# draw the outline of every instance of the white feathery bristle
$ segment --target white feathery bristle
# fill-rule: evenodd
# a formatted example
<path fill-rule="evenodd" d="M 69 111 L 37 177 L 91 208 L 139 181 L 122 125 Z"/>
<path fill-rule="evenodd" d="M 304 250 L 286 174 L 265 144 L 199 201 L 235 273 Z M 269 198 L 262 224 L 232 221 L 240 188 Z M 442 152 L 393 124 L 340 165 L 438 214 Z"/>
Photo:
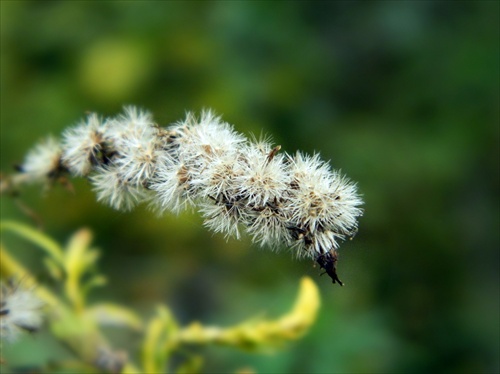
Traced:
<path fill-rule="evenodd" d="M 152 118 L 152 115 L 148 112 L 132 106 L 124 107 L 124 113 L 113 118 L 108 119 L 106 123 L 106 131 L 105 135 L 108 140 L 112 142 L 116 151 L 124 153 L 135 140 L 140 139 L 152 139 L 155 135 L 157 130 Z"/>
<path fill-rule="evenodd" d="M 289 175 L 284 163 L 284 156 L 281 154 L 272 155 L 273 149 L 269 143 L 263 142 L 247 144 L 240 152 L 241 156 L 237 161 L 237 174 L 235 178 L 234 185 L 236 186 L 237 194 L 248 201 L 249 206 L 266 206 L 267 203 L 273 204 L 276 199 L 282 196 L 288 188 L 290 180 Z"/>
<path fill-rule="evenodd" d="M 41 307 L 45 304 L 34 294 L 32 289 L 24 289 L 19 285 L 10 285 L 2 284 L 0 307 L 0 339 L 11 342 L 17 339 L 22 332 L 34 332 L 38 330 L 42 323 Z"/>
<path fill-rule="evenodd" d="M 200 209 L 199 210 L 203 217 L 205 226 L 216 233 L 224 233 L 226 238 L 233 237 L 240 240 L 240 234 L 239 225 L 243 225 L 248 222 L 249 215 L 244 202 L 242 201 L 233 201 L 229 198 L 226 198 L 221 196 L 219 200 L 213 201 L 206 201 L 199 204 Z"/>
<path fill-rule="evenodd" d="M 316 229 L 319 222 L 327 221 L 332 217 L 337 216 L 339 212 L 334 202 L 336 197 L 330 188 L 333 177 L 328 165 L 319 159 L 319 155 L 307 156 L 298 153 L 295 157 L 291 159 L 291 163 L 290 174 L 294 188 L 290 190 L 291 197 L 289 198 L 294 202 L 289 207 L 290 211 L 287 212 L 293 222 L 308 224 L 312 230 Z"/>
<path fill-rule="evenodd" d="M 351 230 L 356 227 L 356 219 L 363 212 L 358 207 L 362 202 L 356 192 L 354 184 L 336 172 L 332 172 L 328 164 L 319 159 L 319 155 L 308 156 L 297 152 L 294 158 L 290 157 L 290 176 L 292 181 L 287 204 L 284 210 L 291 223 L 303 231 L 310 243 L 303 242 L 309 249 L 322 254 L 325 248 L 338 248 L 337 240 L 351 234 Z"/>
<path fill-rule="evenodd" d="M 91 113 L 86 119 L 82 121 L 76 126 L 68 129 L 64 131 L 62 145 L 63 149 L 62 160 L 66 167 L 74 174 L 80 176 L 85 176 L 89 174 L 92 168 L 98 161 L 99 156 L 103 149 L 104 135 L 105 128 L 101 120 L 96 113 Z"/>
<path fill-rule="evenodd" d="M 268 138 L 249 141 L 211 111 L 203 111 L 199 118 L 188 112 L 185 119 L 165 129 L 155 124 L 150 113 L 134 107 L 125 107 L 124 113 L 103 122 L 94 114 L 64 133 L 61 168 L 61 147 L 51 138 L 28 154 L 22 170 L 34 181 L 56 175 L 66 167 L 72 174 L 89 176 L 99 199 L 117 209 L 129 210 L 139 203 L 148 201 L 154 210 L 179 212 L 189 206 L 197 206 L 204 219 L 204 224 L 212 231 L 239 238 L 241 227 L 258 244 L 275 248 L 285 244 L 295 248 L 296 257 L 306 256 L 318 259 L 321 266 L 333 274 L 334 252 L 342 239 L 355 233 L 358 217 L 362 216 L 362 203 L 355 184 L 333 169 L 316 154 L 311 156 L 298 152 L 293 156 L 279 152 L 280 146 L 274 147 Z"/>
<path fill-rule="evenodd" d="M 32 182 L 44 182 L 57 175 L 57 173 L 60 167 L 61 157 L 61 147 L 58 141 L 52 137 L 48 137 L 37 145 L 27 155 L 21 167 L 22 171 L 27 178 L 27 181 Z"/>
<path fill-rule="evenodd" d="M 202 170 L 193 177 L 192 183 L 200 198 L 217 199 L 222 196 L 236 195 L 235 184 L 236 177 L 238 173 L 235 167 L 235 161 L 239 155 L 237 152 L 228 151 L 227 153 L 222 153 L 217 157 L 213 157 L 211 162 L 207 162 Z"/>
<path fill-rule="evenodd" d="M 198 121 L 194 115 L 188 113 L 186 120 L 172 129 L 180 134 L 178 139 L 179 149 L 179 160 L 184 163 L 189 167 L 199 168 L 201 170 L 207 163 L 223 154 L 234 152 L 239 147 L 237 146 L 245 141 L 244 137 L 234 132 L 231 126 L 223 122 L 210 111 L 204 111 Z"/>
<path fill-rule="evenodd" d="M 175 134 L 175 138 L 172 142 L 170 150 L 165 151 L 157 165 L 156 174 L 153 182 L 150 187 L 157 192 L 159 201 L 162 209 L 169 209 L 177 212 L 189 205 L 194 204 L 197 199 L 206 197 L 215 194 L 212 190 L 217 190 L 217 186 L 213 186 L 212 181 L 217 184 L 218 180 L 213 178 L 218 168 L 224 168 L 220 164 L 229 159 L 234 162 L 237 150 L 237 145 L 244 142 L 244 137 L 235 133 L 231 126 L 223 122 L 210 111 L 204 111 L 198 120 L 193 114 L 188 113 L 185 120 L 169 128 L 169 132 Z"/>
<path fill-rule="evenodd" d="M 269 246 L 274 249 L 278 248 L 286 242 L 288 237 L 287 222 L 286 218 L 281 211 L 280 205 L 275 206 L 274 202 L 257 211 L 253 211 L 246 231 L 252 236 L 253 241 L 263 247 Z"/>
<path fill-rule="evenodd" d="M 222 121 L 220 117 L 215 115 L 211 110 L 203 111 L 199 119 L 193 113 L 188 113 L 185 120 L 172 127 L 172 130 L 179 132 L 181 134 L 180 141 L 184 146 L 192 146 L 201 154 L 205 153 L 204 148 L 209 145 L 215 154 L 235 148 L 240 144 L 245 142 L 245 138 L 241 135 L 235 132 L 232 126 L 227 123 Z"/>
<path fill-rule="evenodd" d="M 150 189 L 156 192 L 156 196 L 152 202 L 154 210 L 162 211 L 167 210 L 177 213 L 183 210 L 188 206 L 194 205 L 193 195 L 190 192 L 190 181 L 191 177 L 188 170 L 185 165 L 174 162 L 168 154 L 164 154 L 159 160 L 157 164 L 156 175 L 154 180 L 150 185 Z"/>
<path fill-rule="evenodd" d="M 119 169 L 123 179 L 128 181 L 130 184 L 138 186 L 148 186 L 155 172 L 157 162 L 162 153 L 158 146 L 157 138 L 148 131 L 143 131 L 137 134 L 141 137 L 130 137 L 125 145 L 121 149 L 113 164 Z"/>
<path fill-rule="evenodd" d="M 96 170 L 96 174 L 92 175 L 90 179 L 94 187 L 94 191 L 96 192 L 98 201 L 101 201 L 118 210 L 130 211 L 139 203 L 145 201 L 148 197 L 147 192 L 144 188 L 133 185 L 128 181 L 124 179 L 117 168 L 111 165 L 103 166 Z"/>

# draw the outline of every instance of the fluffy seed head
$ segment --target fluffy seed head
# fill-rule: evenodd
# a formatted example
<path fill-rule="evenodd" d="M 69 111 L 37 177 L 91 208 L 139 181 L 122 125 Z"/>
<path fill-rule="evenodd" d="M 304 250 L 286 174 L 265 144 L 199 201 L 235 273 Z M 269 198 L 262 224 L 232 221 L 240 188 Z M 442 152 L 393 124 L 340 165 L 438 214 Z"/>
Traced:
<path fill-rule="evenodd" d="M 258 209 L 253 209 L 251 217 L 246 231 L 252 236 L 253 241 L 263 247 L 267 247 L 268 246 L 274 249 L 278 248 L 286 242 L 288 237 L 288 222 L 281 208 L 281 203 L 276 200 L 275 202 L 268 204 L 263 208 Z"/>
<path fill-rule="evenodd" d="M 168 136 L 158 163 L 154 179 L 150 187 L 152 190 L 156 191 L 159 204 L 163 209 L 169 209 L 177 212 L 201 199 L 209 197 L 217 198 L 224 182 L 220 175 L 226 171 L 228 161 L 232 164 L 238 152 L 238 145 L 246 141 L 242 136 L 234 132 L 231 126 L 223 122 L 210 111 L 204 111 L 199 119 L 189 112 L 186 119 L 168 129 Z"/>
<path fill-rule="evenodd" d="M 112 165 L 107 166 L 103 166 L 96 170 L 96 174 L 92 175 L 90 179 L 94 186 L 94 191 L 96 192 L 98 201 L 101 201 L 118 210 L 128 211 L 133 209 L 137 204 L 147 199 L 147 190 L 132 184 L 121 176 L 120 170 Z"/>
<path fill-rule="evenodd" d="M 194 206 L 194 197 L 191 184 L 192 176 L 190 170 L 183 164 L 176 161 L 166 152 L 159 159 L 157 166 L 157 171 L 156 176 L 150 185 L 150 189 L 157 193 L 152 203 L 153 209 L 159 211 L 169 210 L 173 212 L 178 213 L 183 210 L 188 206 Z"/>
<path fill-rule="evenodd" d="M 289 174 L 284 162 L 284 154 L 275 154 L 280 147 L 273 149 L 269 142 L 261 141 L 260 142 L 246 144 L 242 149 L 236 164 L 237 171 L 234 182 L 235 187 L 238 195 L 247 200 L 250 206 L 265 207 L 268 203 L 272 203 L 286 192 L 289 185 Z"/>
<path fill-rule="evenodd" d="M 149 186 L 155 173 L 157 163 L 162 154 L 161 145 L 156 134 L 157 129 L 153 127 L 146 127 L 137 131 L 129 137 L 126 143 L 122 145 L 114 160 L 114 165 L 119 169 L 123 179 L 136 186 Z"/>
<path fill-rule="evenodd" d="M 221 233 L 225 234 L 226 238 L 233 237 L 240 239 L 240 233 L 239 226 L 248 222 L 249 216 L 249 211 L 244 201 L 221 195 L 213 201 L 200 203 L 200 211 L 204 219 L 204 225 L 208 228 L 216 233 Z"/>
<path fill-rule="evenodd" d="M 116 151 L 125 151 L 139 139 L 149 140 L 153 139 L 156 129 L 150 113 L 132 106 L 124 107 L 124 113 L 116 117 L 108 119 L 106 122 L 106 128 L 105 137 L 113 144 Z"/>
<path fill-rule="evenodd" d="M 80 176 L 84 176 L 88 175 L 94 165 L 98 164 L 99 160 L 102 156 L 104 145 L 104 133 L 105 129 L 104 125 L 96 113 L 92 113 L 84 120 L 80 122 L 77 126 L 67 129 L 63 134 L 62 148 L 63 148 L 62 160 L 68 169 L 74 174 Z"/>
<path fill-rule="evenodd" d="M 345 234 L 350 236 L 357 225 L 357 218 L 363 213 L 359 206 L 363 203 L 356 192 L 355 185 L 338 173 L 331 171 L 329 165 L 319 159 L 319 155 L 308 156 L 297 153 L 294 157 L 290 157 L 289 162 L 291 181 L 288 199 L 284 211 L 295 231 L 294 244 L 308 252 L 323 254 L 334 248 L 338 248 L 338 239 L 344 238 Z"/>
<path fill-rule="evenodd" d="M 10 342 L 16 340 L 23 331 L 32 333 L 38 331 L 42 323 L 42 318 L 41 309 L 44 304 L 41 300 L 36 297 L 32 289 L 24 289 L 18 284 L 11 283 L 1 285 L 0 312 L 0 339 Z"/>
<path fill-rule="evenodd" d="M 21 169 L 29 182 L 45 182 L 58 176 L 61 166 L 61 156 L 62 152 L 61 147 L 57 140 L 52 137 L 48 137 L 37 145 L 27 155 L 21 167 Z"/>
<path fill-rule="evenodd" d="M 164 129 L 154 123 L 151 114 L 133 107 L 126 107 L 123 114 L 103 121 L 93 114 L 77 126 L 64 132 L 62 150 L 55 140 L 49 139 L 29 153 L 22 168 L 31 180 L 47 179 L 58 174 L 66 167 L 72 174 L 88 176 L 94 187 L 98 199 L 117 209 L 130 210 L 138 203 L 147 202 L 157 211 L 168 210 L 178 212 L 188 206 L 197 207 L 203 216 L 205 225 L 212 231 L 239 238 L 242 230 L 250 235 L 255 243 L 276 248 L 285 245 L 295 248 L 296 256 L 314 258 L 335 281 L 339 282 L 335 270 L 339 241 L 353 235 L 357 229 L 357 220 L 362 214 L 362 201 L 357 192 L 356 185 L 333 169 L 316 154 L 311 156 L 298 153 L 292 156 L 280 151 L 280 146 L 274 147 L 268 139 L 248 140 L 210 111 L 203 111 L 199 118 L 188 112 L 186 119 Z"/>

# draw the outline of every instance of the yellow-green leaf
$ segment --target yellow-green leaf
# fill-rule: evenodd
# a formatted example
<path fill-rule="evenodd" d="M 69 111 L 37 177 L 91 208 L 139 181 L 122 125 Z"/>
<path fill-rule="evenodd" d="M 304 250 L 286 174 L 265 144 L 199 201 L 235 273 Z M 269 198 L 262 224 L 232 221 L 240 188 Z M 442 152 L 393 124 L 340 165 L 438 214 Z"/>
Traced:
<path fill-rule="evenodd" d="M 113 326 L 121 326 L 128 327 L 135 330 L 141 330 L 143 326 L 141 319 L 132 311 L 120 305 L 111 303 L 101 303 L 86 309 L 86 315 L 100 325 Z"/>

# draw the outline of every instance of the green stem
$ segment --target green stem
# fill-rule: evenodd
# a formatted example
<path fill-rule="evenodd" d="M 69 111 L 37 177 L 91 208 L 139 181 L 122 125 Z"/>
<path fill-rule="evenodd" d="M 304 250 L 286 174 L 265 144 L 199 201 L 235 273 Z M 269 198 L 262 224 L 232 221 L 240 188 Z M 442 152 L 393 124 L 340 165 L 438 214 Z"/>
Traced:
<path fill-rule="evenodd" d="M 15 233 L 38 246 L 43 250 L 49 254 L 58 264 L 63 265 L 63 251 L 61 247 L 53 240 L 49 237 L 38 230 L 33 229 L 23 224 L 12 221 L 0 221 L 0 231 L 10 231 Z"/>
<path fill-rule="evenodd" d="M 52 332 L 56 339 L 57 339 L 70 349 L 74 354 L 85 362 L 91 364 L 95 364 L 96 360 L 96 356 L 100 347 L 110 347 L 96 324 L 84 319 L 47 288 L 37 284 L 31 273 L 13 257 L 9 253 L 4 246 L 0 244 L 0 273 L 2 278 L 8 278 L 14 276 L 22 277 L 24 287 L 35 287 L 35 292 L 47 305 L 47 318 Z M 131 374 L 140 372 L 131 362 L 127 361 L 124 365 L 122 372 Z M 19 232 L 17 229 L 23 229 L 23 225 L 18 225 L 14 224 L 13 227 L 17 227 L 12 231 Z M 2 222 L 2 229 L 7 228 Z M 52 248 L 59 250 L 58 246 Z M 29 235 L 33 230 L 28 230 Z M 39 235 L 43 239 L 45 235 Z"/>

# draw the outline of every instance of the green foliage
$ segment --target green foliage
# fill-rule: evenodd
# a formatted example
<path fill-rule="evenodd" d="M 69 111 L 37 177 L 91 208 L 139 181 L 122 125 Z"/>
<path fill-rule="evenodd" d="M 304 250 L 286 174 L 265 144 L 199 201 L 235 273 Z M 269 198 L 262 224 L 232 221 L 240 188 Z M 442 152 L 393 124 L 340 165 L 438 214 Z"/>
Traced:
<path fill-rule="evenodd" d="M 2 259 L 1 269 L 2 279 L 23 276 L 23 286 L 36 287 L 36 293 L 46 304 L 46 314 L 51 333 L 62 344 L 69 347 L 79 361 L 69 363 L 55 359 L 50 369 L 46 366 L 40 370 L 63 370 L 76 366 L 92 372 L 149 373 L 159 373 L 172 370 L 180 373 L 201 371 L 203 361 L 199 355 L 184 353 L 185 357 L 175 369 L 171 361 L 172 357 L 190 346 L 222 345 L 244 350 L 276 349 L 288 341 L 302 337 L 315 320 L 320 302 L 318 288 L 310 278 L 303 278 L 298 298 L 292 311 L 275 321 L 261 318 L 255 318 L 241 324 L 224 328 L 205 326 L 196 322 L 183 328 L 165 305 L 158 306 L 156 316 L 145 324 L 136 313 L 126 307 L 109 302 L 86 304 L 86 295 L 91 288 L 104 284 L 103 277 L 96 272 L 95 267 L 99 252 L 90 247 L 92 235 L 88 229 L 82 229 L 73 235 L 64 250 L 48 236 L 19 223 L 9 221 L 0 223 L 0 231 L 11 231 L 34 243 L 48 254 L 54 262 L 46 262 L 49 271 L 56 276 L 54 280 L 56 285 L 63 284 L 61 294 L 37 283 L 29 271 L 13 258 L 4 247 L 0 248 Z M 105 326 L 126 327 L 144 335 L 141 351 L 141 367 L 136 367 L 125 352 L 113 350 L 101 330 Z M 87 280 L 83 281 L 83 276 L 87 276 Z"/>

